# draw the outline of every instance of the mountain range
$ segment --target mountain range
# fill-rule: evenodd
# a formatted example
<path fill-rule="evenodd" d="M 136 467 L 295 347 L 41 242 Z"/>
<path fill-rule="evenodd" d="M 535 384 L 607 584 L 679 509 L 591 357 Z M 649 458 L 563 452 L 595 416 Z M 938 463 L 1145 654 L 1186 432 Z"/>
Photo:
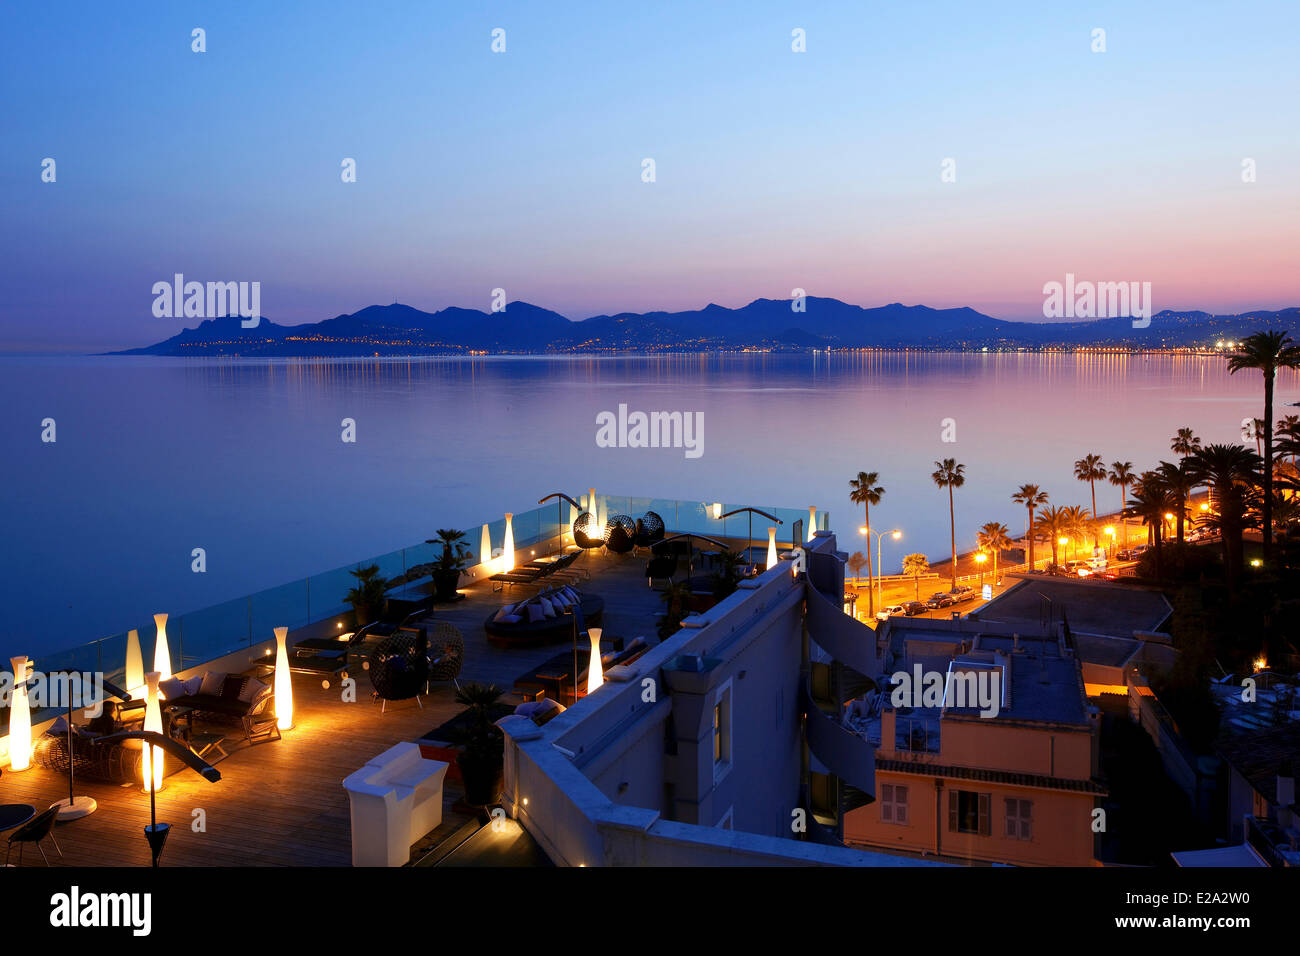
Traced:
<path fill-rule="evenodd" d="M 908 348 L 952 351 L 1095 347 L 1142 349 L 1212 347 L 1220 340 L 1236 341 L 1264 327 L 1300 331 L 1300 308 L 1227 315 L 1166 310 L 1153 315 L 1147 328 L 1134 328 L 1130 317 L 1069 322 L 1037 323 L 997 319 L 969 308 L 940 309 L 896 303 L 868 309 L 832 298 L 807 297 L 804 311 L 793 312 L 791 300 L 757 299 L 737 309 L 711 304 L 695 311 L 604 314 L 578 321 L 525 302 L 511 302 L 499 313 L 452 307 L 429 313 L 404 304 L 376 305 L 318 322 L 287 326 L 263 318 L 255 328 L 243 328 L 239 316 L 206 320 L 156 344 L 109 354 L 183 356 L 320 356 L 530 354 L 740 350 L 745 349 L 799 350 L 838 348 Z"/>

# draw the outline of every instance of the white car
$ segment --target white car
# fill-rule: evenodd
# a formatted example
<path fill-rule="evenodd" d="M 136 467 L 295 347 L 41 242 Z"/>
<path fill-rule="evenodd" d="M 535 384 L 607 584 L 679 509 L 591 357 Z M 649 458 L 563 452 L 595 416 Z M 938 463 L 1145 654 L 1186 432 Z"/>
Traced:
<path fill-rule="evenodd" d="M 893 616 L 906 616 L 906 609 L 900 605 L 892 605 L 884 608 L 876 612 L 875 618 L 879 621 L 884 621 Z"/>

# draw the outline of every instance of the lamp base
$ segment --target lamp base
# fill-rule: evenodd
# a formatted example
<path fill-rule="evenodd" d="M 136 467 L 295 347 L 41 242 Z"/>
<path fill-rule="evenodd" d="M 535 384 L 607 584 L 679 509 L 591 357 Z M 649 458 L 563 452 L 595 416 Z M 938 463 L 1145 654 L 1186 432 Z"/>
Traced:
<path fill-rule="evenodd" d="M 79 819 L 92 813 L 97 809 L 97 800 L 87 796 L 77 796 L 70 801 L 66 798 L 51 805 L 60 808 L 56 818 L 61 822 Z"/>

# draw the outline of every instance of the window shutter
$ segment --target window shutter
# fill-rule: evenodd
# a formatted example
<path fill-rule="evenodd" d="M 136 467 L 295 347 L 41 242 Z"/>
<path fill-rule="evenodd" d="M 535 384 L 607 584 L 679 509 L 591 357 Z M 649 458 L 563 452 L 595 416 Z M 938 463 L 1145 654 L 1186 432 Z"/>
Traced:
<path fill-rule="evenodd" d="M 1020 838 L 1027 840 L 1032 839 L 1032 802 L 1028 800 L 1024 800 L 1020 802 Z"/>
<path fill-rule="evenodd" d="M 949 828 L 950 832 L 958 832 L 958 794 L 956 790 L 949 790 Z"/>
<path fill-rule="evenodd" d="M 880 818 L 882 822 L 887 823 L 893 822 L 893 787 L 889 784 L 883 784 L 881 790 L 881 795 Z"/>
<path fill-rule="evenodd" d="M 908 807 L 907 803 L 909 787 L 905 786 L 895 786 L 895 793 L 896 806 L 895 815 L 895 822 L 904 825 L 908 824 Z"/>
<path fill-rule="evenodd" d="M 990 794 L 978 794 L 978 831 L 980 835 L 990 835 L 991 831 L 990 818 Z"/>
<path fill-rule="evenodd" d="M 1010 838 L 1015 838 L 1018 834 L 1018 825 L 1016 817 L 1016 810 L 1017 804 L 1015 800 L 1011 798 L 1005 798 L 1004 803 L 1005 816 L 1004 827 L 1004 836 Z"/>

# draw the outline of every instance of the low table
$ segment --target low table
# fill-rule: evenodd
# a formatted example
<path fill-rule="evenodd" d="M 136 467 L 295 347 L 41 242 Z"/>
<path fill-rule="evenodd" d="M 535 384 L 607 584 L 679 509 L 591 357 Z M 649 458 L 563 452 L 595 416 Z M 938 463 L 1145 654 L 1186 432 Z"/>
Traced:
<path fill-rule="evenodd" d="M 0 831 L 11 829 L 22 825 L 35 816 L 36 811 L 34 806 L 25 804 L 2 804 L 0 808 Z"/>

